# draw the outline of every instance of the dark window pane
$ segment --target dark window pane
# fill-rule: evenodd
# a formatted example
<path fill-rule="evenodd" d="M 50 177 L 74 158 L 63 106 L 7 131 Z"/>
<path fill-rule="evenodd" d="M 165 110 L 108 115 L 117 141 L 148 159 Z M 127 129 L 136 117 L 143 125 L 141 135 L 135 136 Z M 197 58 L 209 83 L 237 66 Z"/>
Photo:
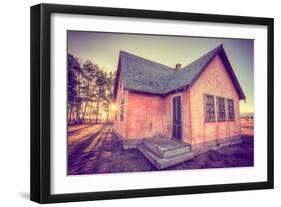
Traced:
<path fill-rule="evenodd" d="M 228 120 L 235 120 L 234 111 L 234 103 L 232 99 L 228 99 L 227 101 L 228 115 Z"/>
<path fill-rule="evenodd" d="M 224 121 L 225 119 L 225 99 L 221 97 L 217 97 L 217 108 L 218 110 L 217 117 L 219 121 Z"/>
<path fill-rule="evenodd" d="M 204 105 L 205 109 L 205 121 L 207 122 L 211 121 L 215 121 L 215 109 L 214 100 L 214 96 L 210 95 L 205 95 L 205 104 L 204 102 L 205 106 Z"/>

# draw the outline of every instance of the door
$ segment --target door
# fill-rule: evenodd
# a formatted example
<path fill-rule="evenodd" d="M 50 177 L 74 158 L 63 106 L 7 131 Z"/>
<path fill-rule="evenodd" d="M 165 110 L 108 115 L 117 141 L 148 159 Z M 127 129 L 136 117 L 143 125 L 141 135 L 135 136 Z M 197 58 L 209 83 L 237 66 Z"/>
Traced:
<path fill-rule="evenodd" d="M 172 126 L 173 131 L 172 132 L 172 136 L 173 138 L 181 140 L 182 138 L 182 123 L 181 106 L 181 96 L 176 96 L 174 97 L 173 98 L 173 121 Z"/>

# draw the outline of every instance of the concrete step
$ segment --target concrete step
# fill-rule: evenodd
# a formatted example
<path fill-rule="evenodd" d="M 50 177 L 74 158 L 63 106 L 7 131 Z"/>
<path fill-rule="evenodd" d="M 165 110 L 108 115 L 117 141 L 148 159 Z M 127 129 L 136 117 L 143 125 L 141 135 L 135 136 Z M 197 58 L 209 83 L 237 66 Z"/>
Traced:
<path fill-rule="evenodd" d="M 145 157 L 158 169 L 162 169 L 178 164 L 186 161 L 193 158 L 194 156 L 195 155 L 191 152 L 186 153 L 178 155 L 173 157 L 167 158 L 162 158 L 160 157 L 148 148 L 143 144 L 139 144 L 138 147 L 139 151 L 142 152 Z"/>
<path fill-rule="evenodd" d="M 191 150 L 191 146 L 188 144 L 177 141 L 172 139 L 164 138 L 148 138 L 150 139 L 145 139 L 143 142 L 146 147 L 157 155 L 161 158 L 170 158 L 183 154 L 189 153 Z"/>

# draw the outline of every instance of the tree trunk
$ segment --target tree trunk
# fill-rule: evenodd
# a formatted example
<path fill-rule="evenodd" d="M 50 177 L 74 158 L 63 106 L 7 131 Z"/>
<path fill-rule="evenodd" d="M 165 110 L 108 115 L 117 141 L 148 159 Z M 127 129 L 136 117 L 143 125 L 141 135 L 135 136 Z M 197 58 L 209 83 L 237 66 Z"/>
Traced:
<path fill-rule="evenodd" d="M 88 103 L 86 100 L 85 104 L 82 116 L 82 121 L 85 122 L 85 120 L 84 119 L 87 107 L 87 103 Z"/>
<path fill-rule="evenodd" d="M 70 104 L 68 104 L 67 113 L 67 120 L 69 124 L 70 116 L 71 108 Z"/>
<path fill-rule="evenodd" d="M 73 107 L 70 103 L 70 107 L 68 117 L 68 123 L 72 123 L 71 122 L 72 118 L 71 120 L 72 116 Z"/>
<path fill-rule="evenodd" d="M 75 105 L 76 109 L 75 112 L 76 110 L 76 118 L 75 116 L 76 120 L 75 119 L 76 124 L 79 124 L 80 122 L 80 104 L 76 103 L 76 107 Z"/>
<path fill-rule="evenodd" d="M 73 107 L 72 114 L 71 118 L 73 123 L 74 123 L 76 119 L 76 115 L 75 106 L 71 106 Z"/>
<path fill-rule="evenodd" d="M 100 98 L 100 89 L 99 89 L 97 101 L 97 105 L 96 116 L 95 123 L 98 123 L 99 114 L 99 110 Z"/>
<path fill-rule="evenodd" d="M 93 103 L 91 102 L 90 101 L 90 106 L 89 113 L 88 118 L 89 116 L 89 121 L 91 124 L 92 120 L 92 110 L 93 106 L 92 108 Z"/>
<path fill-rule="evenodd" d="M 79 124 L 80 124 L 80 113 L 81 101 L 80 99 L 78 104 L 76 100 L 75 102 L 76 110 L 76 123 Z M 79 84 L 77 86 L 77 91 L 76 98 L 77 100 L 80 96 L 80 84 L 81 76 L 79 73 L 78 78 Z"/>
<path fill-rule="evenodd" d="M 109 111 L 107 111 L 106 114 L 106 124 L 108 124 L 109 118 Z"/>

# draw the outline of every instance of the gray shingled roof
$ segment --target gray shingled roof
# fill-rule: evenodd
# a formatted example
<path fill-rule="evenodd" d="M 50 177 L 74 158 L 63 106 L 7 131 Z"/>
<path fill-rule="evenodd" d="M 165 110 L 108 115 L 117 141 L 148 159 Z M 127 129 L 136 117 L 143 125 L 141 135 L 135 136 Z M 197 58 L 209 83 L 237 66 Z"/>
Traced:
<path fill-rule="evenodd" d="M 123 51 L 120 51 L 120 57 L 121 75 L 125 89 L 162 95 L 162 91 L 167 85 L 171 77 L 175 73 L 174 69 L 164 65 L 133 55 Z"/>
<path fill-rule="evenodd" d="M 225 60 L 227 67 L 227 69 L 237 89 L 241 99 L 245 99 L 245 96 L 241 88 L 235 75 L 227 58 L 222 45 L 220 45 L 207 53 L 201 57 L 190 64 L 181 69 L 177 72 L 174 68 L 169 67 L 135 55 L 122 51 L 120 51 L 119 62 L 118 70 L 120 70 L 122 81 L 123 79 L 124 88 L 130 90 L 160 95 L 165 95 L 169 93 L 189 86 L 198 78 L 201 73 L 216 55 L 220 53 Z"/>

